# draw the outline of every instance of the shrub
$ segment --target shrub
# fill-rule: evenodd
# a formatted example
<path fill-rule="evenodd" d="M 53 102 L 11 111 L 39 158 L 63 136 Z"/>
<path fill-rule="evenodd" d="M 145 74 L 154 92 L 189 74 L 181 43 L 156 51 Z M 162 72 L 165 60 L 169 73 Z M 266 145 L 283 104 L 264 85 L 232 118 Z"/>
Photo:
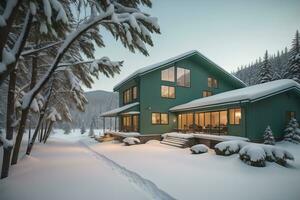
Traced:
<path fill-rule="evenodd" d="M 127 146 L 138 144 L 140 144 L 140 140 L 138 138 L 130 137 L 125 137 L 127 138 L 123 139 L 124 144 Z"/>
<path fill-rule="evenodd" d="M 206 145 L 202 144 L 198 144 L 193 146 L 190 148 L 190 149 L 193 154 L 200 154 L 208 152 L 208 147 Z"/>
<path fill-rule="evenodd" d="M 256 144 L 250 144 L 245 146 L 240 150 L 239 155 L 240 159 L 247 164 L 252 166 L 259 167 L 263 167 L 265 166 L 266 154 L 263 148 L 260 146 Z"/>
<path fill-rule="evenodd" d="M 264 134 L 264 144 L 268 144 L 273 145 L 275 144 L 275 139 L 274 137 L 271 129 L 270 126 L 268 126 L 265 131 Z"/>
<path fill-rule="evenodd" d="M 228 156 L 239 152 L 241 148 L 247 144 L 247 142 L 242 141 L 238 140 L 235 140 L 231 141 L 226 141 L 219 143 L 215 145 L 215 151 L 217 155 L 219 155 Z"/>

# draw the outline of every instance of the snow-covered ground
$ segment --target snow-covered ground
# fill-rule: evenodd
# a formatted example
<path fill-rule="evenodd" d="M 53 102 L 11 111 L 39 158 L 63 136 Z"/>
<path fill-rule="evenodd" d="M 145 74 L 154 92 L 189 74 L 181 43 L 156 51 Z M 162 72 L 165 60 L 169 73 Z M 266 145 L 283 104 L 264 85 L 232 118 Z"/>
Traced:
<path fill-rule="evenodd" d="M 200 154 L 191 154 L 190 149 L 181 149 L 161 144 L 157 141 L 151 141 L 146 144 L 129 146 L 117 142 L 99 143 L 87 137 L 87 133 L 81 136 L 79 129 L 69 135 L 62 135 L 62 131 L 56 130 L 56 134 L 50 137 L 47 145 L 36 145 L 31 156 L 22 158 L 17 166 L 13 167 L 9 178 L 0 181 L 0 199 L 73 199 L 158 199 L 218 199 L 243 200 L 247 199 L 268 200 L 299 200 L 300 194 L 300 145 L 288 143 L 275 144 L 288 150 L 295 156 L 295 161 L 289 163 L 287 168 L 274 163 L 267 162 L 265 168 L 258 168 L 246 165 L 239 159 L 237 154 L 228 157 L 218 156 L 210 149 L 208 153 Z"/>

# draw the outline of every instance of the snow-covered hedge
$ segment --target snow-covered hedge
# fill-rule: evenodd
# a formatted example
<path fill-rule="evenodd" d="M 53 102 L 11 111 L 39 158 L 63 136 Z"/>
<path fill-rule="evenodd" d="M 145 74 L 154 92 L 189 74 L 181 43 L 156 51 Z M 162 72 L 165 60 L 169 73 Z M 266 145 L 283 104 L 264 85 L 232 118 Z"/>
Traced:
<path fill-rule="evenodd" d="M 275 162 L 279 164 L 284 166 L 286 164 L 287 160 L 294 160 L 294 159 L 293 155 L 289 152 L 281 148 L 273 146 L 267 145 L 261 145 L 264 150 L 266 154 L 266 160 L 270 162 Z"/>
<path fill-rule="evenodd" d="M 193 154 L 200 154 L 208 152 L 208 147 L 206 145 L 202 144 L 198 144 L 193 146 L 190 148 L 190 149 Z"/>
<path fill-rule="evenodd" d="M 239 152 L 241 148 L 242 148 L 247 144 L 248 144 L 247 142 L 238 140 L 234 140 L 232 141 L 227 141 L 219 143 L 215 145 L 215 151 L 217 155 L 221 155 L 228 156 Z"/>
<path fill-rule="evenodd" d="M 242 161 L 249 165 L 259 167 L 264 167 L 265 165 L 266 154 L 264 150 L 261 146 L 254 144 L 248 144 L 241 149 L 239 153 L 239 156 Z"/>
<path fill-rule="evenodd" d="M 129 146 L 130 145 L 140 144 L 140 140 L 138 138 L 130 137 L 126 137 L 123 141 L 125 145 Z"/>

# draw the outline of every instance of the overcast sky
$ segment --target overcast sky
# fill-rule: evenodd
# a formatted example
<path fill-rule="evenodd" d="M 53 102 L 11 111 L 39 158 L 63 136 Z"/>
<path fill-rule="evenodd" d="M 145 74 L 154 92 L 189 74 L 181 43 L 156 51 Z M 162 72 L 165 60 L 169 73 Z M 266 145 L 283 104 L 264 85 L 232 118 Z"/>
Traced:
<path fill-rule="evenodd" d="M 124 60 L 124 66 L 122 69 L 121 74 L 109 79 L 103 76 L 96 80 L 92 89 L 85 90 L 104 90 L 111 91 L 114 86 L 131 73 L 140 68 L 169 58 L 191 50 L 197 50 L 229 72 L 235 70 L 238 66 L 247 64 L 253 61 L 260 56 L 262 57 L 266 49 L 271 53 L 275 53 L 279 50 L 289 47 L 296 30 L 300 28 L 300 0 L 207 0 L 154 0 L 152 8 L 146 11 L 152 15 L 158 17 L 158 21 L 161 28 L 161 35 L 153 35 L 154 47 L 148 47 L 150 56 L 146 57 L 139 53 L 134 54 L 125 49 L 120 42 L 115 42 L 111 36 L 105 33 L 104 38 L 106 44 L 105 48 L 97 49 L 96 54 L 96 58 L 107 56 L 114 60 Z"/>

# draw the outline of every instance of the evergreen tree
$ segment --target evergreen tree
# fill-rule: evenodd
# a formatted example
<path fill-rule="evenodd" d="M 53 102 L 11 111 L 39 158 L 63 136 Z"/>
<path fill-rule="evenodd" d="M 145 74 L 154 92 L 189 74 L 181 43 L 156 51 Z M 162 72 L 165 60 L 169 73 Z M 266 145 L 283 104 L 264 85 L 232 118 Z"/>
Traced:
<path fill-rule="evenodd" d="M 70 134 L 71 130 L 70 124 L 68 123 L 66 123 L 63 129 L 64 130 L 64 134 Z"/>
<path fill-rule="evenodd" d="M 294 80 L 300 83 L 300 45 L 299 32 L 297 29 L 296 34 L 294 40 L 293 38 L 292 47 L 290 53 L 291 54 L 287 65 L 287 69 L 286 78 L 289 78 Z"/>
<path fill-rule="evenodd" d="M 292 118 L 289 122 L 285 130 L 285 134 L 284 139 L 287 141 L 298 143 L 300 143 L 300 133 L 299 124 L 295 118 Z"/>
<path fill-rule="evenodd" d="M 271 129 L 270 126 L 267 126 L 267 127 L 264 133 L 264 144 L 268 144 L 273 145 L 275 144 L 275 139 L 274 137 Z"/>
<path fill-rule="evenodd" d="M 85 125 L 86 124 L 82 123 L 81 130 L 81 134 L 84 134 L 86 131 Z"/>
<path fill-rule="evenodd" d="M 268 55 L 268 51 L 266 51 L 263 62 L 262 63 L 260 67 L 259 76 L 259 83 L 264 83 L 268 82 L 272 80 L 271 66 Z"/>

